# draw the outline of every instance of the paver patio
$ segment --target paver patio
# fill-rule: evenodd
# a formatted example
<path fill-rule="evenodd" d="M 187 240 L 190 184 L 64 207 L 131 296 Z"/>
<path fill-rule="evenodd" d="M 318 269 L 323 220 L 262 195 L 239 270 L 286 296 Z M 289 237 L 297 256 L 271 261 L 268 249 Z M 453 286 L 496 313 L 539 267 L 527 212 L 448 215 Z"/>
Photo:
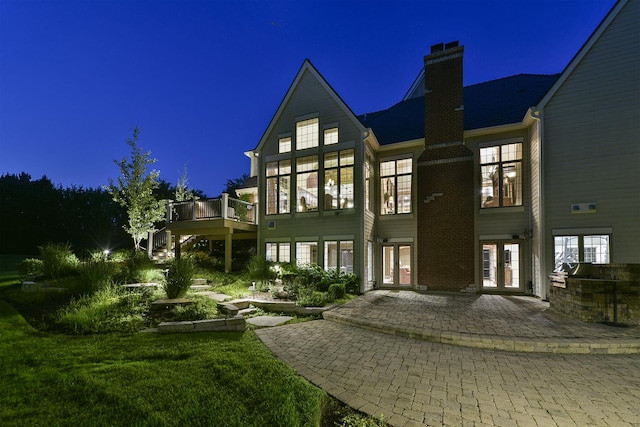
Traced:
<path fill-rule="evenodd" d="M 474 334 L 480 336 L 499 337 L 503 341 L 527 339 L 551 341 L 582 340 L 602 343 L 604 348 L 615 347 L 616 341 L 629 343 L 638 340 L 638 328 L 610 328 L 602 325 L 577 323 L 547 311 L 546 303 L 527 297 L 424 295 L 407 292 L 375 291 L 331 312 L 344 316 L 339 322 L 323 320 L 258 330 L 257 334 L 273 353 L 291 366 L 302 376 L 352 407 L 375 416 L 383 414 L 386 421 L 395 426 L 486 425 L 525 426 L 640 426 L 640 354 L 561 354 L 492 350 L 413 339 L 407 334 L 393 335 L 410 323 L 444 334 Z M 346 322 L 347 315 L 353 315 L 356 323 Z M 385 326 L 379 330 L 382 319 L 388 319 Z M 522 319 L 507 322 L 514 315 Z M 590 340 L 589 332 L 596 334 Z"/>

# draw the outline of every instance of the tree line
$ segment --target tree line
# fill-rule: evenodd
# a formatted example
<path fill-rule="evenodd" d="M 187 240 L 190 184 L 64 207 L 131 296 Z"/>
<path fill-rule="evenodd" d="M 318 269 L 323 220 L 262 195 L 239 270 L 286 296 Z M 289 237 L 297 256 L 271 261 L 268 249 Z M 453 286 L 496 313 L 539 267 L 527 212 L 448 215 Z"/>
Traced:
<path fill-rule="evenodd" d="M 121 174 L 117 181 L 110 179 L 108 185 L 101 188 L 67 187 L 57 186 L 46 176 L 35 180 L 27 173 L 0 175 L 0 254 L 37 254 L 39 246 L 54 242 L 63 242 L 71 244 L 73 250 L 80 255 L 87 251 L 123 249 L 141 249 L 141 242 L 149 231 L 163 227 L 163 199 L 186 200 L 194 197 L 207 198 L 203 191 L 187 188 L 186 166 L 183 174 L 175 186 L 159 178 L 155 171 L 148 171 L 147 167 L 156 161 L 150 157 L 150 152 L 145 152 L 137 146 L 138 129 L 133 129 L 133 137 L 126 141 L 132 150 L 131 159 L 113 160 L 119 166 Z M 225 191 L 235 197 L 235 191 L 249 176 L 244 174 L 241 178 L 227 180 Z M 146 215 L 155 209 L 155 215 Z"/>

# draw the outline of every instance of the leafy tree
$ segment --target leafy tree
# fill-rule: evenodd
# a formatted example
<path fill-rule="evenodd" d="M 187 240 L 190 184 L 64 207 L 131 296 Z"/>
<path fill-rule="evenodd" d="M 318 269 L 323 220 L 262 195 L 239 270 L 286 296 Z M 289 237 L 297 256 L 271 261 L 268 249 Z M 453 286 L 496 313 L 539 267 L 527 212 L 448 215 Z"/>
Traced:
<path fill-rule="evenodd" d="M 179 202 L 189 200 L 193 198 L 194 196 L 193 190 L 189 189 L 188 187 L 187 168 L 187 164 L 185 164 L 183 172 L 176 185 L 175 190 L 175 201 Z"/>
<path fill-rule="evenodd" d="M 225 188 L 223 191 L 228 194 L 232 197 L 237 198 L 236 189 L 240 188 L 250 176 L 245 173 L 241 177 L 234 179 L 228 179 L 226 182 Z"/>
<path fill-rule="evenodd" d="M 157 160 L 150 158 L 150 151 L 144 152 L 138 145 L 138 138 L 139 130 L 136 126 L 133 130 L 133 136 L 125 141 L 131 148 L 131 159 L 113 160 L 119 166 L 121 174 L 116 184 L 113 179 L 109 179 L 109 185 L 103 188 L 110 194 L 115 202 L 127 209 L 128 223 L 124 228 L 131 235 L 136 250 L 141 250 L 141 241 L 151 232 L 156 231 L 154 224 L 163 219 L 164 213 L 163 203 L 155 198 L 153 192 L 158 186 L 159 171 L 153 170 L 147 172 L 147 166 L 154 164 Z"/>

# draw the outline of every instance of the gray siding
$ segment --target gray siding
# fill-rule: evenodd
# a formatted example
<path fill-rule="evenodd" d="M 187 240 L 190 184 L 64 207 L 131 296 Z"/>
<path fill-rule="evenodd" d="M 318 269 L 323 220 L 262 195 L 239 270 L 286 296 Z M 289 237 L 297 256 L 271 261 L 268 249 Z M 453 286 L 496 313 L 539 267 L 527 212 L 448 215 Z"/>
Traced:
<path fill-rule="evenodd" d="M 640 263 L 640 146 L 639 142 L 640 126 L 640 2 L 634 0 L 629 2 L 608 27 L 548 103 L 544 111 L 545 210 L 546 252 L 552 253 L 551 229 L 558 228 L 612 227 L 611 261 L 618 263 Z M 597 202 L 597 212 L 590 214 L 571 214 L 570 204 L 585 202 Z M 553 260 L 547 255 L 546 266 L 550 272 Z"/>
<path fill-rule="evenodd" d="M 361 131 L 341 106 L 310 71 L 306 70 L 288 99 L 269 134 L 265 136 L 265 142 L 261 148 L 259 173 L 261 177 L 260 184 L 260 232 L 258 244 L 259 253 L 264 254 L 266 242 L 290 241 L 292 262 L 295 257 L 295 242 L 302 238 L 318 241 L 318 264 L 323 265 L 324 240 L 354 240 L 354 273 L 361 277 L 364 273 L 364 252 L 361 248 L 366 247 L 363 226 L 363 206 L 364 200 L 362 171 L 364 154 Z M 324 211 L 320 202 L 317 212 L 296 213 L 297 199 L 295 193 L 296 183 L 295 158 L 318 154 L 319 168 L 319 187 L 324 185 L 323 153 L 352 148 L 355 153 L 354 178 L 355 208 L 337 211 Z M 265 215 L 266 197 L 265 163 L 273 159 L 292 159 L 290 204 L 291 214 Z M 295 146 L 295 138 L 296 122 L 306 115 L 318 116 L 320 137 L 319 147 L 296 151 Z M 339 144 L 323 147 L 322 140 L 323 128 L 334 125 L 339 128 Z M 278 139 L 284 133 L 292 136 L 292 152 L 278 155 Z M 275 221 L 275 228 L 270 230 L 267 226 L 269 221 Z M 322 195 L 321 187 L 318 195 Z"/>

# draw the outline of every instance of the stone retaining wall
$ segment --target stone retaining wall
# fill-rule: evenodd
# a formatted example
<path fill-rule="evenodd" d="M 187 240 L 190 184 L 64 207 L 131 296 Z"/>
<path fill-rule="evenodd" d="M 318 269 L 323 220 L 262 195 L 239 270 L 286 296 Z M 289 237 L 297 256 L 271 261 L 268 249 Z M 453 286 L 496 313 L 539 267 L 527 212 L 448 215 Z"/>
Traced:
<path fill-rule="evenodd" d="M 191 332 L 231 331 L 244 331 L 246 328 L 246 323 L 244 317 L 241 315 L 237 315 L 232 317 L 221 319 L 214 319 L 194 321 L 163 322 L 158 325 L 158 332 L 162 333 Z"/>

